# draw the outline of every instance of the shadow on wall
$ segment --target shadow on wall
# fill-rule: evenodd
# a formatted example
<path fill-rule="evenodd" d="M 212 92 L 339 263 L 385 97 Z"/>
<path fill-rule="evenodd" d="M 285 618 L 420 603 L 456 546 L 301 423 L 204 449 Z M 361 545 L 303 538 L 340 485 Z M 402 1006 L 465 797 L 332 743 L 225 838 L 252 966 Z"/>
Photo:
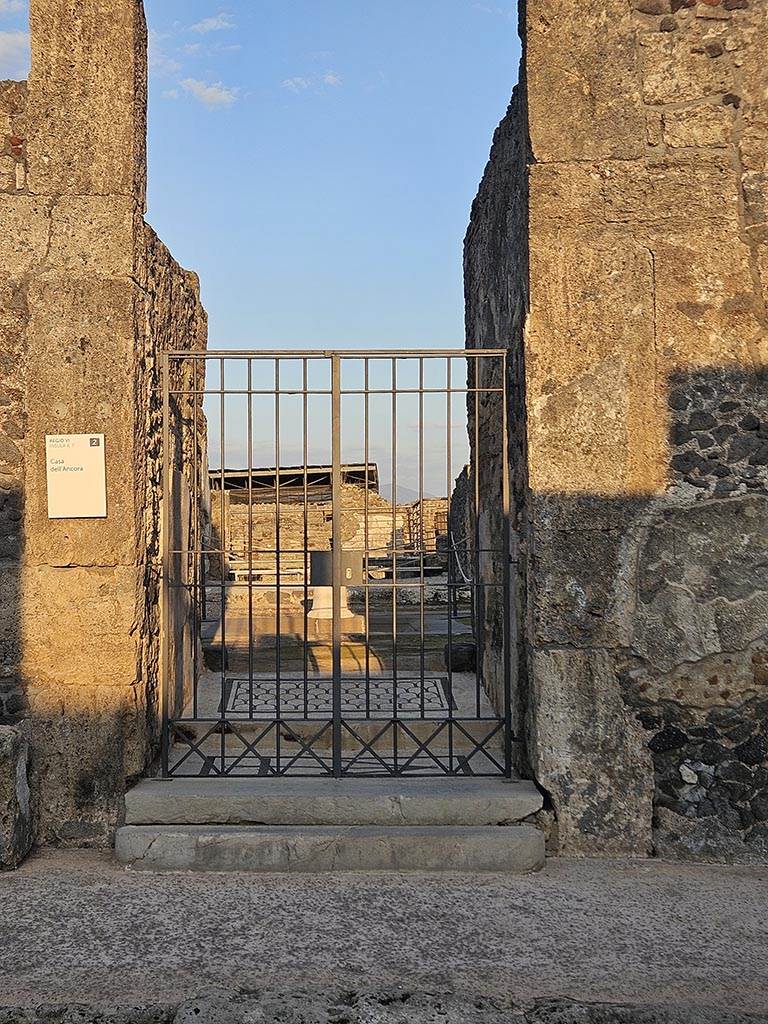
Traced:
<path fill-rule="evenodd" d="M 523 647 L 529 684 L 520 708 L 532 771 L 550 795 L 565 852 L 594 853 L 632 850 L 672 857 L 744 861 L 768 859 L 768 390 L 764 375 L 737 369 L 708 368 L 674 374 L 668 386 L 670 459 L 668 489 L 656 495 L 529 494 L 524 528 L 527 557 L 521 583 L 527 602 Z"/>
<path fill-rule="evenodd" d="M 4 487 L 0 481 L 0 870 L 17 867 L 32 846 L 33 826 L 29 781 L 30 739 L 31 729 L 24 716 L 26 704 L 19 672 L 21 635 L 20 608 L 23 497 L 20 486 Z M 9 428 L 8 418 L 4 417 L 0 437 L 4 473 L 15 460 L 16 447 L 7 435 Z"/>
<path fill-rule="evenodd" d="M 20 720 L 25 710 L 25 703 L 20 674 L 21 648 L 21 617 L 20 604 L 22 541 L 23 497 L 21 488 L 16 484 L 7 487 L 0 485 L 0 725 L 10 725 Z M 15 446 L 10 438 L 0 436 L 0 444 L 7 448 Z M 8 431 L 8 424 L 3 423 L 4 431 Z M 10 452 L 4 451 L 6 457 Z"/>

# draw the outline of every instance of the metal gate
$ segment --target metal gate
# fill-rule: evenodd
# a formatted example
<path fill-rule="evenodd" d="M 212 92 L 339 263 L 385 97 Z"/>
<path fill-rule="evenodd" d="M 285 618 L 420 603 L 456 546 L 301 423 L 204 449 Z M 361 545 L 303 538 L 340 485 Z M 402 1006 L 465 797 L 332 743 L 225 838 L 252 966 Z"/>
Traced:
<path fill-rule="evenodd" d="M 166 353 L 163 357 L 162 771 L 167 776 L 401 775 L 511 775 L 511 600 L 506 359 L 503 350 L 392 351 Z"/>

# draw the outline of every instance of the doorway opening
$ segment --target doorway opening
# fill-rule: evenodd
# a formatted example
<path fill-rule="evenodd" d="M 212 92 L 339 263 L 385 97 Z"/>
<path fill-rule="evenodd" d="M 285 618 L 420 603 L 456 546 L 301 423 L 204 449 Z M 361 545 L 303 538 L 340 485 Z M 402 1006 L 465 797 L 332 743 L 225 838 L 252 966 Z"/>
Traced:
<path fill-rule="evenodd" d="M 503 350 L 346 351 L 342 352 L 169 352 L 163 360 L 163 773 L 167 776 L 511 776 L 511 604 L 506 356 Z M 484 508 L 496 508 L 502 524 L 484 521 Z"/>

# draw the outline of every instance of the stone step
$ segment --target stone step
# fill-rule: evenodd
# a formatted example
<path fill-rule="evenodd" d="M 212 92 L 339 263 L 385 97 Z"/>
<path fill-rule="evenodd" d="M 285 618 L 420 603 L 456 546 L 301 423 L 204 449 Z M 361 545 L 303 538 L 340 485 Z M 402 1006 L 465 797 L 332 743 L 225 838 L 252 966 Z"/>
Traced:
<path fill-rule="evenodd" d="M 531 826 L 491 827 L 327 827 L 229 826 L 191 825 L 184 826 L 130 825 L 117 829 L 115 850 L 118 861 L 136 870 L 159 871 L 276 872 L 403 871 L 486 872 L 525 873 L 539 870 L 544 864 L 544 834 Z"/>
<path fill-rule="evenodd" d="M 518 780 L 435 778 L 387 779 L 344 778 L 340 780 L 290 777 L 276 778 L 179 778 L 172 781 L 144 780 L 125 794 L 126 825 L 233 825 L 252 824 L 280 826 L 492 826 L 517 822 L 542 809 L 542 796 L 532 782 Z"/>

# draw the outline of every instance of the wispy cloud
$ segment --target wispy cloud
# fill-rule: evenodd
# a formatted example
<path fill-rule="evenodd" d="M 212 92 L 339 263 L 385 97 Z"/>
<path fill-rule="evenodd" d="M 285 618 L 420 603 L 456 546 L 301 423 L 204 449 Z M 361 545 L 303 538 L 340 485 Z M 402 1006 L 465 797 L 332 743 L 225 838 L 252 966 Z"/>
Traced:
<path fill-rule="evenodd" d="M 194 24 L 190 28 L 191 31 L 203 34 L 218 31 L 234 29 L 236 26 L 231 16 L 226 13 L 222 12 L 215 16 L 206 18 Z"/>
<path fill-rule="evenodd" d="M 20 13 L 28 6 L 20 0 L 0 0 L 0 15 Z"/>
<path fill-rule="evenodd" d="M 329 70 L 319 76 L 296 76 L 284 79 L 281 83 L 281 87 L 296 94 L 301 93 L 311 88 L 322 87 L 335 88 L 339 87 L 343 84 L 343 80 L 340 74 L 332 70 Z"/>
<path fill-rule="evenodd" d="M 185 78 L 180 83 L 183 89 L 189 93 L 205 106 L 212 110 L 230 106 L 236 101 L 239 89 L 226 87 L 221 83 L 211 83 L 191 78 Z"/>
<path fill-rule="evenodd" d="M 515 8 L 504 8 L 497 6 L 477 2 L 473 4 L 474 9 L 482 13 L 512 19 L 516 18 L 516 12 Z"/>
<path fill-rule="evenodd" d="M 6 31 L 0 33 L 0 79 L 22 79 L 28 74 L 30 63 L 30 37 L 28 32 L 22 31 Z"/>
<path fill-rule="evenodd" d="M 176 60 L 167 54 L 162 41 L 166 38 L 154 29 L 149 31 L 148 44 L 148 57 L 150 69 L 154 72 L 163 75 L 173 75 L 181 70 L 181 64 Z"/>
<path fill-rule="evenodd" d="M 162 94 L 163 98 L 175 100 L 179 98 L 179 92 L 176 88 L 165 90 Z"/>
<path fill-rule="evenodd" d="M 295 77 L 284 79 L 281 84 L 281 87 L 295 93 L 299 93 L 309 88 L 311 84 L 310 80 L 306 78 L 297 76 Z"/>

